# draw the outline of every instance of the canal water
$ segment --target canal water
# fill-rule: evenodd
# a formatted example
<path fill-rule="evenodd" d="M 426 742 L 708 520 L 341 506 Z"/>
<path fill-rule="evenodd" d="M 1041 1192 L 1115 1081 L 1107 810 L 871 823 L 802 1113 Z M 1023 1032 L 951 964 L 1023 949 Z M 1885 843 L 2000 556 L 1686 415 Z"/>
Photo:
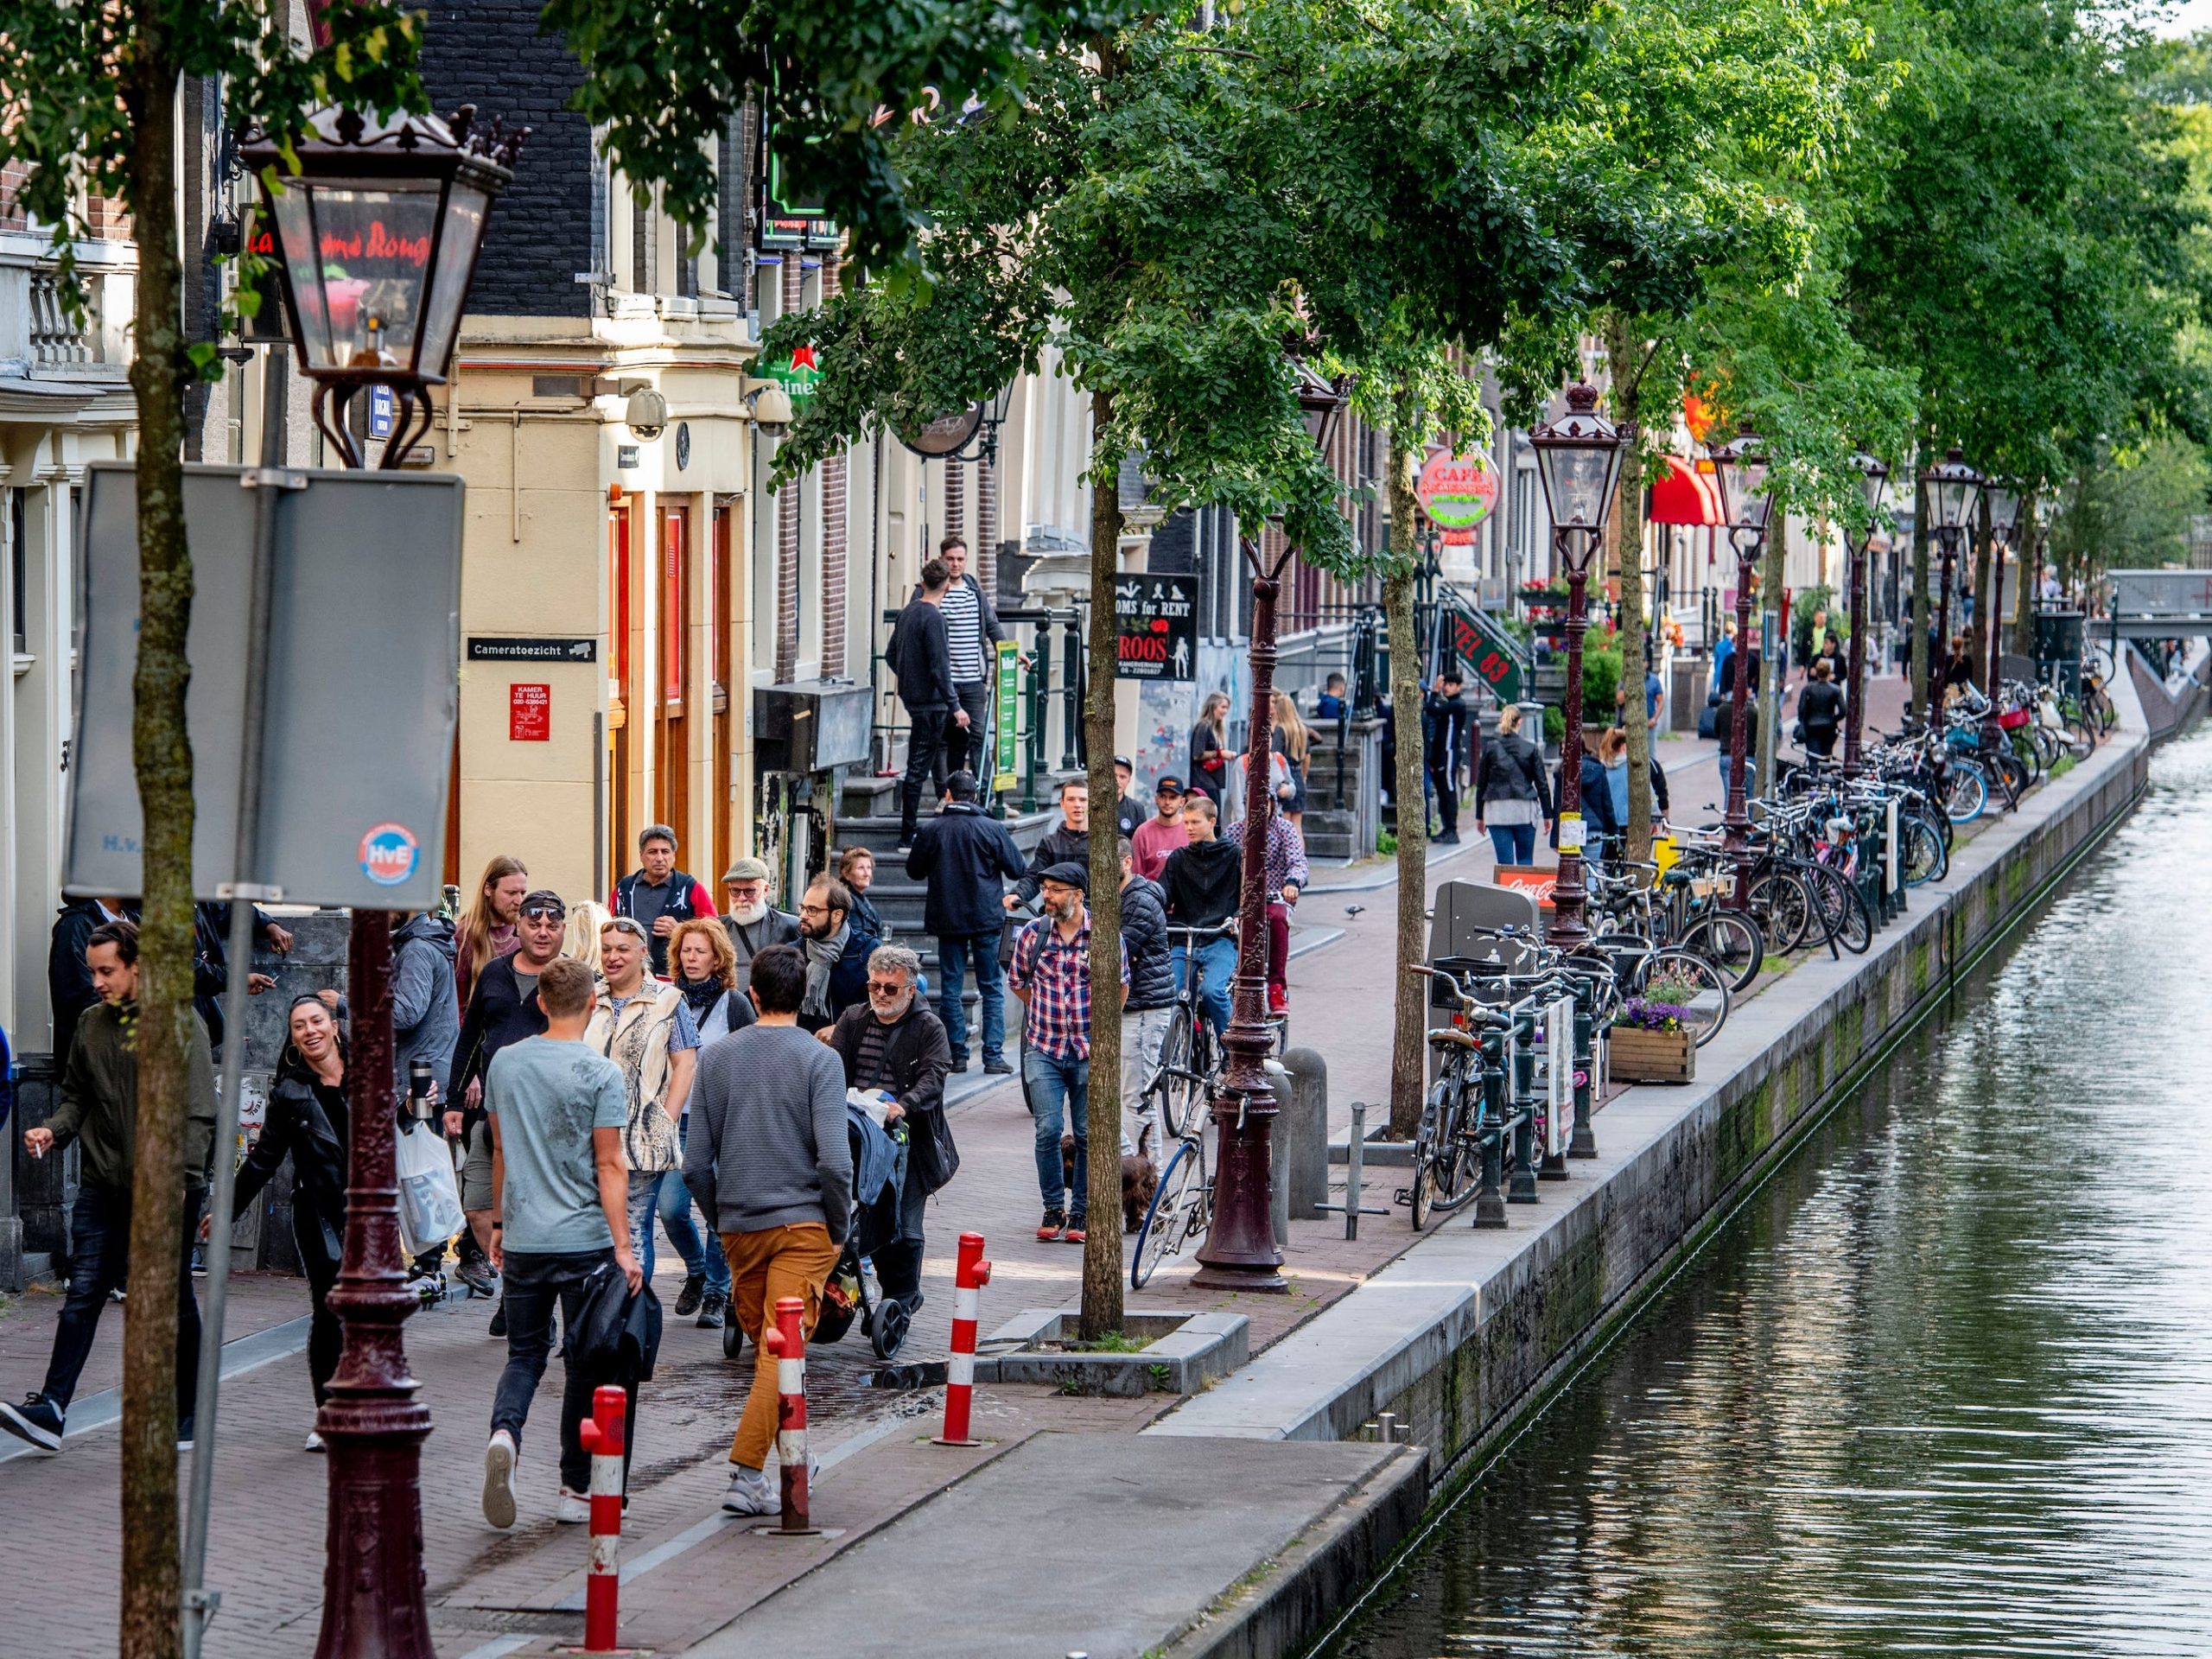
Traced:
<path fill-rule="evenodd" d="M 1527 1656 L 2198 1656 L 2212 1652 L 2212 736 L 2201 734 L 2156 755 L 2145 802 L 2019 938 L 1741 1211 L 1637 1324 L 1491 1464 L 1323 1651 L 1348 1659 Z"/>

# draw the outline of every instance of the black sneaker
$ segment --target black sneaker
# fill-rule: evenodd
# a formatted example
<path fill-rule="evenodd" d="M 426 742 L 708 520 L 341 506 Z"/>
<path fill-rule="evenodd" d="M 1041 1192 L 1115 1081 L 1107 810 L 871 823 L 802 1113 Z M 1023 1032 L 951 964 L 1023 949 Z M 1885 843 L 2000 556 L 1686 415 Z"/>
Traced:
<path fill-rule="evenodd" d="M 675 1304 L 675 1315 L 679 1318 L 689 1318 L 697 1312 L 701 1305 L 705 1281 L 702 1274 L 688 1274 Z"/>
<path fill-rule="evenodd" d="M 507 1321 L 505 1313 L 504 1298 L 502 1298 L 496 1307 L 489 1325 L 487 1334 L 493 1338 L 505 1338 L 507 1334 Z"/>
<path fill-rule="evenodd" d="M 1441 834 L 1433 838 L 1432 844 L 1441 846 L 1455 846 L 1460 844 L 1460 839 L 1455 830 Z"/>
<path fill-rule="evenodd" d="M 949 1069 L 950 1074 L 961 1074 L 969 1071 L 969 1057 L 963 1052 L 955 1052 L 951 1057 Z"/>
<path fill-rule="evenodd" d="M 1039 1241 L 1053 1241 L 1061 1238 L 1065 1231 L 1066 1217 L 1064 1211 L 1055 1209 L 1046 1211 L 1035 1236 Z"/>
<path fill-rule="evenodd" d="M 177 1425 L 175 1445 L 177 1451 L 181 1452 L 192 1451 L 195 1444 L 195 1426 L 194 1418 L 187 1417 L 181 1420 Z"/>
<path fill-rule="evenodd" d="M 709 1291 L 703 1295 L 699 1308 L 696 1323 L 697 1328 L 719 1329 L 724 1326 L 728 1298 L 723 1293 Z"/>
<path fill-rule="evenodd" d="M 19 1407 L 0 1402 L 0 1427 L 49 1453 L 60 1450 L 66 1413 L 40 1393 L 34 1392 Z"/>
<path fill-rule="evenodd" d="M 985 1073 L 994 1075 L 1012 1075 L 1014 1071 L 1012 1065 L 1002 1057 L 992 1058 L 986 1057 L 983 1066 Z"/>

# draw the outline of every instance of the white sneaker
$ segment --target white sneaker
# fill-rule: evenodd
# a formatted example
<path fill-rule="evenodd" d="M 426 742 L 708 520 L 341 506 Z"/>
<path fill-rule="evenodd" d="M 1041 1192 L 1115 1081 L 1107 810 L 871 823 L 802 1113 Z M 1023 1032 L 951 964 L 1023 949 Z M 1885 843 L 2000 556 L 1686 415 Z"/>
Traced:
<path fill-rule="evenodd" d="M 781 1513 L 780 1497 L 771 1486 L 763 1471 L 733 1464 L 732 1478 L 721 1506 L 725 1512 L 739 1516 L 769 1516 Z"/>
<path fill-rule="evenodd" d="M 557 1522 L 567 1524 L 585 1524 L 591 1519 L 588 1498 L 563 1485 L 560 1491 L 555 1517 Z"/>
<path fill-rule="evenodd" d="M 307 1436 L 303 1446 L 305 1452 L 314 1453 L 321 1453 L 327 1451 L 326 1444 L 318 1431 L 311 1430 Z"/>
<path fill-rule="evenodd" d="M 485 1479 L 482 1494 L 482 1510 L 489 1524 L 504 1531 L 513 1527 L 517 1512 L 512 1482 L 518 1451 L 510 1433 L 503 1429 L 492 1433 L 485 1452 Z"/>

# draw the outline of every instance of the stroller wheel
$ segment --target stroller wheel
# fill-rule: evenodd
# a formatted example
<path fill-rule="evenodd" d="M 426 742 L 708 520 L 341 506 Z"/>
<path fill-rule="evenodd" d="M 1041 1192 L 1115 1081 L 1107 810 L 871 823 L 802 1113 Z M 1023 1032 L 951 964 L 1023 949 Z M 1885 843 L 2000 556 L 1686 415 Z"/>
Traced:
<path fill-rule="evenodd" d="M 877 1305 L 870 1319 L 869 1334 L 874 1351 L 880 1360 L 888 1362 L 893 1359 L 902 1346 L 910 1329 L 911 1316 L 905 1303 L 894 1298 L 887 1298 Z"/>
<path fill-rule="evenodd" d="M 740 1357 L 743 1342 L 743 1332 L 734 1315 L 728 1319 L 722 1332 L 722 1347 L 726 1358 L 734 1361 Z"/>

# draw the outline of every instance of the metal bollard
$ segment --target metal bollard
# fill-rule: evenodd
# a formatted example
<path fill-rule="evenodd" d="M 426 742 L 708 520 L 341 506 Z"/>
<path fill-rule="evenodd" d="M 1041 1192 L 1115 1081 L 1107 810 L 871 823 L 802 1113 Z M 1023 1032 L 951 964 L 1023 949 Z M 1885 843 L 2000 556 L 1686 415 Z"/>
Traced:
<path fill-rule="evenodd" d="M 933 1443 L 956 1446 L 975 1446 L 982 1443 L 971 1437 L 970 1426 L 975 1358 L 978 1331 L 981 1287 L 989 1281 L 991 1264 L 982 1255 L 986 1241 L 981 1233 L 963 1232 L 958 1238 L 954 1308 L 948 1362 L 944 1429 Z"/>
<path fill-rule="evenodd" d="M 593 1417 L 578 1426 L 581 1446 L 592 1457 L 589 1485 L 589 1563 L 588 1570 L 583 1652 L 589 1654 L 618 1653 L 619 1547 L 622 1520 L 626 1398 L 621 1387 L 602 1386 L 594 1391 Z"/>
<path fill-rule="evenodd" d="M 755 1530 L 765 1535 L 786 1537 L 818 1535 L 810 1519 L 810 1478 L 804 1376 L 804 1301 L 797 1297 L 785 1297 L 776 1301 L 774 1325 L 763 1332 L 763 1344 L 777 1360 L 779 1394 L 778 1453 L 780 1465 L 781 1509 L 779 1527 Z"/>
<path fill-rule="evenodd" d="M 1316 1211 L 1332 1213 L 1341 1211 L 1345 1217 L 1345 1239 L 1356 1241 L 1358 1236 L 1358 1217 L 1362 1215 L 1388 1215 L 1388 1209 L 1362 1205 L 1363 1175 L 1366 1104 L 1357 1101 L 1351 1105 L 1351 1126 L 1347 1150 L 1346 1197 L 1344 1204 L 1318 1203 L 1313 1206 Z"/>

